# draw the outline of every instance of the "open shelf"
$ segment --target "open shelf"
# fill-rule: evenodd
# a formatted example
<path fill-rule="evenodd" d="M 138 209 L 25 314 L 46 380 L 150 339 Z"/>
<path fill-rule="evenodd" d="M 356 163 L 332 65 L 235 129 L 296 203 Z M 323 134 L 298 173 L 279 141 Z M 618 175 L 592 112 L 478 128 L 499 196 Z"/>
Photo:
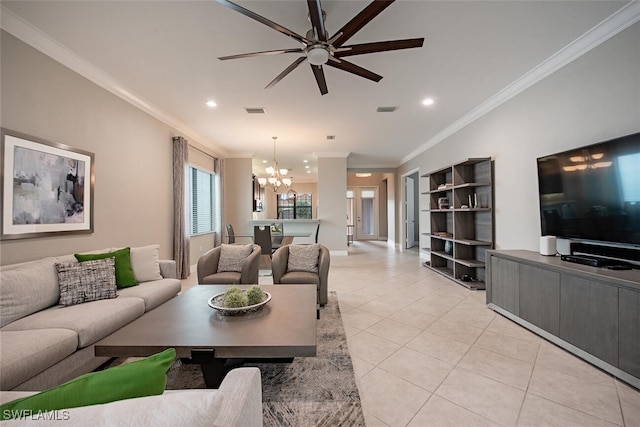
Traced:
<path fill-rule="evenodd" d="M 493 161 L 489 158 L 471 158 L 420 176 L 427 181 L 422 185 L 429 190 L 423 192 L 422 204 L 421 208 L 429 218 L 422 234 L 429 237 L 426 250 L 431 260 L 425 266 L 449 278 L 455 282 L 470 289 L 484 289 L 485 275 L 485 252 L 494 247 L 493 176 Z M 443 236 L 438 233 L 448 233 Z"/>

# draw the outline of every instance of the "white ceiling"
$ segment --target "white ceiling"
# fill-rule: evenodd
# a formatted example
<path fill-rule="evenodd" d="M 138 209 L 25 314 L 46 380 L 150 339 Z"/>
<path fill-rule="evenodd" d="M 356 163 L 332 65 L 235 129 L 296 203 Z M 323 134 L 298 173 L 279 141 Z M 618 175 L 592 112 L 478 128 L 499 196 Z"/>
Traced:
<path fill-rule="evenodd" d="M 278 136 L 278 161 L 282 167 L 292 168 L 295 180 L 315 180 L 314 175 L 303 175 L 302 158 L 310 160 L 314 169 L 317 154 L 347 155 L 348 168 L 392 168 L 451 133 L 499 99 L 506 99 L 507 88 L 543 63 L 624 6 L 626 1 L 397 1 L 350 39 L 348 44 L 420 37 L 426 37 L 422 48 L 355 56 L 348 60 L 383 76 L 379 84 L 331 67 L 324 67 L 329 93 L 322 97 L 307 63 L 302 64 L 272 89 L 263 88 L 298 57 L 290 54 L 221 61 L 216 57 L 258 51 L 300 47 L 295 41 L 212 0 L 188 1 L 3 1 L 2 28 L 58 54 L 58 59 L 179 129 L 189 139 L 199 141 L 224 156 L 252 156 L 260 173 L 259 159 L 272 159 L 272 136 Z M 240 1 L 236 3 L 302 35 L 310 28 L 305 1 Z M 369 1 L 322 1 L 328 32 L 336 31 L 367 5 Z M 246 114 L 244 107 L 264 107 L 265 115 Z M 398 107 L 395 113 L 376 113 L 378 106 Z M 437 102 L 431 107 L 422 106 L 421 101 L 430 96 Z M 205 106 L 207 99 L 214 99 L 219 106 L 211 109 Z"/>

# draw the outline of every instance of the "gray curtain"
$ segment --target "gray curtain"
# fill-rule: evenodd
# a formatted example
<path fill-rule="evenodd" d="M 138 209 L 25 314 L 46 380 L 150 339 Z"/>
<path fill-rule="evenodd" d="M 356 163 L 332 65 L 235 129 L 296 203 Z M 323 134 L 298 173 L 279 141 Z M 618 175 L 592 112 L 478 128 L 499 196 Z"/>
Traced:
<path fill-rule="evenodd" d="M 222 226 L 225 222 L 223 216 L 222 202 L 224 199 L 224 160 L 217 158 L 215 160 L 215 167 L 218 183 L 217 199 L 215 204 L 214 209 L 216 209 L 216 218 L 219 218 L 216 222 L 215 228 L 214 246 L 219 246 L 222 242 Z"/>
<path fill-rule="evenodd" d="M 182 137 L 173 137 L 173 184 L 174 206 L 174 248 L 173 253 L 177 268 L 177 277 L 180 279 L 185 279 L 189 276 L 190 270 L 190 235 L 188 227 L 189 217 L 189 193 L 187 189 L 188 157 L 188 142 Z"/>

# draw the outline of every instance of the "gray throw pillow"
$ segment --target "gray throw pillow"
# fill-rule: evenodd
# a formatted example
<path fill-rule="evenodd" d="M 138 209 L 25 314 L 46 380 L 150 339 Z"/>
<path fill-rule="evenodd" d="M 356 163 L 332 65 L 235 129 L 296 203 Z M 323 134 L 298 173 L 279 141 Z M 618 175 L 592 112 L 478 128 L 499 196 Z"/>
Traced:
<path fill-rule="evenodd" d="M 227 244 L 222 244 L 217 272 L 242 272 L 242 267 L 245 260 L 253 251 L 253 244 L 250 243 L 245 245 Z"/>
<path fill-rule="evenodd" d="M 117 298 L 115 268 L 115 259 L 112 257 L 107 258 L 76 263 L 57 263 L 56 266 L 60 291 L 59 305 L 68 306 L 93 301 L 105 299 Z"/>
<path fill-rule="evenodd" d="M 320 248 L 320 244 L 312 244 L 310 245 L 289 245 L 289 253 L 287 271 L 291 272 L 295 271 L 304 272 L 318 273 L 318 261 Z"/>

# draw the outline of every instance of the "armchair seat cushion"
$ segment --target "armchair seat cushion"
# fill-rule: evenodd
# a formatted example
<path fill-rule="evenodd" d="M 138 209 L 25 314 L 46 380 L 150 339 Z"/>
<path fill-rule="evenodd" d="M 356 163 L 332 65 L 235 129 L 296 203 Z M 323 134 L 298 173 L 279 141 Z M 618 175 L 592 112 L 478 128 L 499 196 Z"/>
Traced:
<path fill-rule="evenodd" d="M 301 272 L 296 271 L 292 272 L 288 272 L 281 276 L 280 280 L 280 284 L 312 284 L 319 285 L 320 279 L 317 273 Z"/>
<path fill-rule="evenodd" d="M 241 278 L 241 273 L 235 272 L 221 272 L 219 273 L 213 274 L 205 277 L 200 280 L 200 284 L 240 284 Z"/>

